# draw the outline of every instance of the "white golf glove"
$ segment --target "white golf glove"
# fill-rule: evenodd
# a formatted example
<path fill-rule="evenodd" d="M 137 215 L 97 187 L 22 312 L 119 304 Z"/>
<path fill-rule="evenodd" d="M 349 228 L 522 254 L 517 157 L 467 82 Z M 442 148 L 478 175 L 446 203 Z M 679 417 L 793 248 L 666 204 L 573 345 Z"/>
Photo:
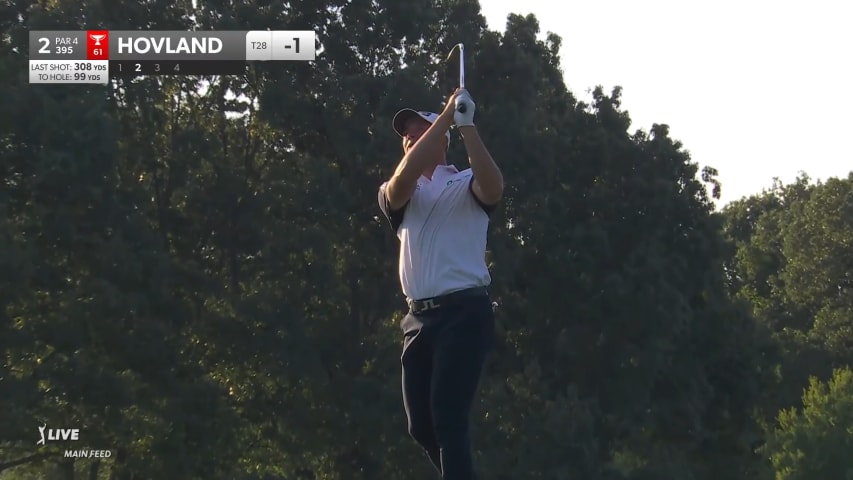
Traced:
<path fill-rule="evenodd" d="M 476 108 L 476 105 L 473 99 L 467 90 L 463 90 L 456 96 L 456 102 L 457 108 L 454 114 L 454 122 L 457 127 L 464 126 L 474 126 L 474 116 Z M 465 104 L 465 112 L 463 113 L 459 111 L 460 102 Z"/>

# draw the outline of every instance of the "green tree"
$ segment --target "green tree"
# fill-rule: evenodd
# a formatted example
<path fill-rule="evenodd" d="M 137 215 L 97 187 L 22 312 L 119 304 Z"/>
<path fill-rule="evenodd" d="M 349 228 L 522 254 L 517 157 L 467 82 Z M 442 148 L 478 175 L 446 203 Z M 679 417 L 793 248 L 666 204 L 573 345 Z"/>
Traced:
<path fill-rule="evenodd" d="M 853 458 L 850 454 L 853 449 L 853 371 L 849 368 L 836 369 L 829 382 L 822 382 L 813 376 L 802 398 L 803 407 L 801 412 L 794 408 L 782 410 L 778 417 L 779 426 L 770 433 L 767 443 L 761 451 L 770 457 L 776 472 L 776 480 L 801 480 L 821 478 L 853 479 Z"/>
<path fill-rule="evenodd" d="M 726 268 L 730 289 L 734 295 L 750 304 L 756 321 L 772 334 L 774 343 L 764 350 L 765 378 L 760 406 L 761 421 L 769 433 L 764 452 L 772 452 L 777 478 L 845 478 L 843 474 L 816 474 L 816 468 L 842 468 L 844 464 L 828 460 L 831 453 L 822 453 L 822 440 L 815 437 L 823 427 L 817 426 L 807 435 L 802 422 L 821 417 L 833 400 L 820 400 L 823 391 L 817 382 L 829 380 L 835 368 L 851 366 L 851 337 L 850 322 L 853 297 L 850 281 L 853 271 L 849 245 L 853 242 L 853 173 L 845 179 L 833 178 L 813 184 L 805 173 L 787 186 L 776 180 L 772 189 L 734 203 L 724 211 L 724 232 L 736 250 Z M 835 376 L 834 384 L 841 391 L 849 380 L 845 370 Z M 798 418 L 793 412 L 801 407 L 808 413 Z M 802 398 L 802 391 L 808 387 L 810 392 Z"/>
<path fill-rule="evenodd" d="M 833 365 L 851 365 L 851 334 L 849 323 L 853 297 L 849 279 L 853 273 L 849 246 L 853 239 L 853 181 L 852 174 L 846 179 L 830 179 L 825 182 L 812 183 L 807 175 L 802 175 L 789 186 L 777 181 L 772 189 L 730 205 L 724 213 L 726 235 L 737 249 L 727 269 L 732 293 L 749 303 L 758 322 L 773 333 L 779 348 L 772 362 L 778 364 L 779 387 L 768 390 L 765 412 L 768 418 L 775 417 L 778 410 L 799 404 L 800 393 L 813 375 L 826 380 L 831 374 Z"/>
<path fill-rule="evenodd" d="M 762 464 L 751 454 L 756 428 L 749 416 L 757 399 L 765 338 L 742 304 L 733 302 L 726 289 L 739 263 L 729 259 L 713 203 L 719 187 L 713 169 L 700 170 L 664 124 L 631 132 L 631 119 L 621 107 L 621 89 L 595 89 L 591 104 L 579 102 L 564 84 L 559 59 L 562 40 L 553 34 L 541 41 L 536 17 L 509 15 L 503 32 L 488 31 L 475 1 L 362 2 L 181 2 L 111 3 L 70 0 L 30 5 L 22 1 L 4 11 L 0 91 L 6 99 L 0 141 L 4 183 L 0 189 L 0 266 L 14 273 L 0 279 L 0 390 L 0 474 L 11 478 L 214 478 L 266 480 L 433 478 L 434 473 L 406 432 L 399 397 L 399 326 L 403 304 L 396 278 L 397 241 L 379 217 L 375 191 L 399 160 L 399 140 L 389 127 L 392 115 L 402 105 L 436 109 L 455 85 L 456 65 L 443 62 L 452 45 L 462 40 L 468 48 L 468 83 L 478 104 L 478 126 L 508 179 L 506 198 L 493 217 L 489 258 L 495 280 L 492 289 L 499 303 L 500 339 L 481 398 L 476 446 L 489 478 L 754 478 Z M 27 30 L 90 28 L 95 22 L 108 29 L 211 29 L 316 28 L 322 51 L 314 63 L 266 62 L 252 64 L 244 77 L 150 77 L 98 86 L 26 86 Z M 89 444 L 115 452 L 108 462 L 62 460 L 56 448 L 34 449 L 35 427 L 43 422 L 82 429 Z M 462 169 L 468 165 L 460 142 L 453 141 L 449 159 Z"/>

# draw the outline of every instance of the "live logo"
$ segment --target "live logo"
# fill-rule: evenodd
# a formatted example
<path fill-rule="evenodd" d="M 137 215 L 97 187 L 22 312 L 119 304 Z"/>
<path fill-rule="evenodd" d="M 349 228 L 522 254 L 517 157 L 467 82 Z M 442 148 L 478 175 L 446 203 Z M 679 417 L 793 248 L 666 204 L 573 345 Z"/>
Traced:
<path fill-rule="evenodd" d="M 48 429 L 47 434 L 47 440 L 79 440 L 79 429 Z"/>
<path fill-rule="evenodd" d="M 87 30 L 87 60 L 109 60 L 109 32 L 106 30 Z"/>

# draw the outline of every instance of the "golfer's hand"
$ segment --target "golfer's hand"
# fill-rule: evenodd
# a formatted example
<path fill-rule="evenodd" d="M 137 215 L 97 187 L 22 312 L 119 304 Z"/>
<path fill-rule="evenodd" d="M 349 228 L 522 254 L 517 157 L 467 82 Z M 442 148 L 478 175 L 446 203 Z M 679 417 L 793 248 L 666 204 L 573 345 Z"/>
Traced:
<path fill-rule="evenodd" d="M 455 102 L 454 122 L 457 127 L 472 126 L 474 125 L 474 116 L 476 108 L 476 104 L 470 94 L 466 89 L 459 89 L 456 94 L 454 102 Z M 462 105 L 464 105 L 464 113 L 459 110 Z"/>

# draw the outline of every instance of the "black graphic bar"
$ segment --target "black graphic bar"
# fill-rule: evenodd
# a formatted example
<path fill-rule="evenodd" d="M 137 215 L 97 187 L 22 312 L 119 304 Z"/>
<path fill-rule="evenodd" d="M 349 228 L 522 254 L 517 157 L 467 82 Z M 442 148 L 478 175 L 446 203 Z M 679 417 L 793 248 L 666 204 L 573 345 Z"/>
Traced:
<path fill-rule="evenodd" d="M 150 60 L 110 60 L 109 65 L 109 75 L 113 78 L 130 78 L 142 76 L 161 75 L 241 75 L 246 73 L 247 63 L 242 60 Z"/>
<path fill-rule="evenodd" d="M 129 31 L 88 30 L 84 31 L 29 31 L 29 60 L 38 60 L 173 61 L 314 61 L 317 47 L 316 34 L 311 30 L 269 31 Z"/>

